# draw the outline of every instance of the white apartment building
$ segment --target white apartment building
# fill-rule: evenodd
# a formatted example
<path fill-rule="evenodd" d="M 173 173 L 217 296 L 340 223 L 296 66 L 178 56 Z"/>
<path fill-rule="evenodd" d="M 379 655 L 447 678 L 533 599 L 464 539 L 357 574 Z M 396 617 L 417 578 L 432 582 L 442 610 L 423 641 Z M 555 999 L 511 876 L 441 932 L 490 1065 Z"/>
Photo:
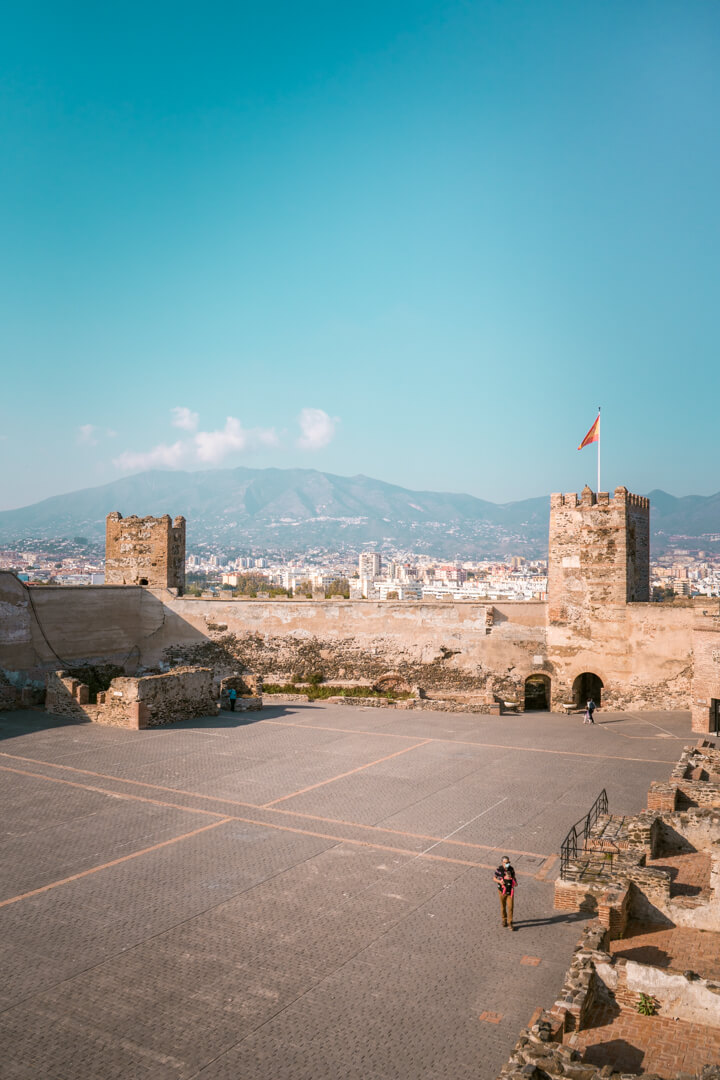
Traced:
<path fill-rule="evenodd" d="M 367 578 L 371 580 L 380 577 L 381 571 L 381 555 L 377 552 L 364 552 L 359 555 L 358 566 L 359 574 L 360 578 Z"/>
<path fill-rule="evenodd" d="M 418 583 L 413 582 L 391 581 L 384 580 L 375 583 L 373 596 L 382 600 L 388 600 L 389 594 L 397 594 L 391 596 L 392 599 L 405 600 L 415 600 L 422 599 L 423 595 L 423 587 Z"/>

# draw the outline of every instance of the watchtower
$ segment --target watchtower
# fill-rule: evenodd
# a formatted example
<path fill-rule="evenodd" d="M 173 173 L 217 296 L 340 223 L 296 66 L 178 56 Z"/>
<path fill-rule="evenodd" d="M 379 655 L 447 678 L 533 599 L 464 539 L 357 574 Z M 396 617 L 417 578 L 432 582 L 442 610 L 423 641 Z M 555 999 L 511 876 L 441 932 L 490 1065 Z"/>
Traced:
<path fill-rule="evenodd" d="M 132 516 L 125 518 L 118 512 L 111 512 L 106 519 L 106 545 L 105 584 L 140 585 L 156 588 L 177 589 L 181 594 L 185 584 L 185 543 L 186 525 L 185 518 L 181 516 L 171 519 L 168 514 L 158 518 Z"/>
<path fill-rule="evenodd" d="M 548 594 L 549 620 L 551 624 L 579 624 L 593 618 L 603 618 L 603 611 L 609 608 L 650 599 L 649 536 L 649 502 L 647 498 L 629 493 L 625 487 L 617 487 L 612 497 L 606 492 L 594 493 L 587 485 L 578 497 L 577 493 L 551 495 L 549 547 Z"/>

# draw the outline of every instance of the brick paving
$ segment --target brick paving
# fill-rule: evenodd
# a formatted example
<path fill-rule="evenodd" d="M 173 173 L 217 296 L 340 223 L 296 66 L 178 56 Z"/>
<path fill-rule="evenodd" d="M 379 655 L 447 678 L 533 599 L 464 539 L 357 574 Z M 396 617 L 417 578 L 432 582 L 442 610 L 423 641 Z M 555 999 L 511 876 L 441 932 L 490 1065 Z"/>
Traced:
<path fill-rule="evenodd" d="M 671 856 L 665 856 L 652 860 L 647 860 L 647 865 L 659 869 L 668 871 L 671 879 L 671 896 L 686 896 L 709 897 L 711 893 L 710 881 L 711 865 L 710 852 L 702 851 Z"/>
<path fill-rule="evenodd" d="M 620 957 L 679 972 L 691 970 L 702 977 L 715 980 L 720 980 L 720 934 L 707 931 L 681 927 L 666 928 L 633 921 L 629 924 L 624 938 L 611 943 L 610 951 Z"/>
<path fill-rule="evenodd" d="M 609 714 L 591 729 L 574 716 L 491 717 L 324 706 L 295 706 L 179 724 L 169 729 L 136 732 L 54 720 L 39 712 L 0 714 L 0 789 L 5 812 L 0 827 L 0 929 L 3 945 L 0 1015 L 3 1080 L 47 1080 L 326 1080 L 492 1080 L 536 1005 L 553 1002 L 580 931 L 575 918 L 552 912 L 552 888 L 560 840 L 604 785 L 613 808 L 625 814 L 641 809 L 650 780 L 665 777 L 690 731 L 685 714 Z M 492 870 L 504 852 L 510 853 L 519 878 L 515 935 L 501 929 Z"/>
<path fill-rule="evenodd" d="M 627 1010 L 598 1006 L 588 1018 L 589 1027 L 578 1034 L 573 1041 L 575 1048 L 584 1053 L 584 1060 L 599 1067 L 609 1065 L 621 1071 L 654 1073 L 667 1080 L 693 1080 L 704 1065 L 717 1064 L 720 1059 L 720 1029 L 655 1016 L 649 1017 Z"/>

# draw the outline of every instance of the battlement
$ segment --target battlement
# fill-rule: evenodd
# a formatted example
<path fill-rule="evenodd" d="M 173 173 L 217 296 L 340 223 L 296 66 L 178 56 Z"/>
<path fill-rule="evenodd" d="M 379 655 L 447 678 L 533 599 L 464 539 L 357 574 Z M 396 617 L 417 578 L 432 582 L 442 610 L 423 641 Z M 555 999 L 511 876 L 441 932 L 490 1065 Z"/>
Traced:
<path fill-rule="evenodd" d="M 141 585 L 150 587 L 176 589 L 182 593 L 185 580 L 185 546 L 186 524 L 184 517 L 178 516 L 173 519 L 167 514 L 158 517 L 148 516 L 142 518 L 134 515 L 125 518 L 118 512 L 111 512 L 106 519 L 106 552 L 105 583 L 116 585 Z"/>
<path fill-rule="evenodd" d="M 551 509 L 566 507 L 574 508 L 589 506 L 605 507 L 609 508 L 618 505 L 624 505 L 642 509 L 649 510 L 649 498 L 631 493 L 624 487 L 616 488 L 612 497 L 608 492 L 594 492 L 587 486 L 579 493 L 557 493 L 551 494 Z"/>
<path fill-rule="evenodd" d="M 167 514 L 157 517 L 150 516 L 140 517 L 136 515 L 130 515 L 126 517 L 116 511 L 108 514 L 106 518 L 106 523 L 110 521 L 116 522 L 123 521 L 127 527 L 130 523 L 144 525 L 161 522 L 171 523 L 173 528 L 180 528 L 186 525 L 186 519 L 181 515 L 177 516 L 173 519 Z"/>

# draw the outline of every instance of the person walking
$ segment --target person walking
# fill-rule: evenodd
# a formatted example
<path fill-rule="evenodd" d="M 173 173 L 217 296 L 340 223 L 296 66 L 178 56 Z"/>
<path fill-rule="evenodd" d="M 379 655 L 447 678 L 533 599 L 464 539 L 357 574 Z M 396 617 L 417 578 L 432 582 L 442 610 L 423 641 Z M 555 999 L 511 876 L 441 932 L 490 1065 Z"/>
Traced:
<path fill-rule="evenodd" d="M 235 711 L 235 707 L 237 696 L 237 691 L 235 688 L 231 688 L 228 692 L 228 696 L 229 704 L 230 711 Z"/>
<path fill-rule="evenodd" d="M 501 863 L 494 872 L 494 880 L 497 885 L 499 892 L 503 927 L 509 927 L 512 931 L 516 931 L 513 924 L 514 894 L 517 883 L 514 869 L 510 862 L 509 857 L 504 856 Z"/>
<path fill-rule="evenodd" d="M 594 724 L 594 713 L 596 706 L 593 699 L 589 699 L 587 702 L 587 711 L 588 719 L 590 724 Z"/>

